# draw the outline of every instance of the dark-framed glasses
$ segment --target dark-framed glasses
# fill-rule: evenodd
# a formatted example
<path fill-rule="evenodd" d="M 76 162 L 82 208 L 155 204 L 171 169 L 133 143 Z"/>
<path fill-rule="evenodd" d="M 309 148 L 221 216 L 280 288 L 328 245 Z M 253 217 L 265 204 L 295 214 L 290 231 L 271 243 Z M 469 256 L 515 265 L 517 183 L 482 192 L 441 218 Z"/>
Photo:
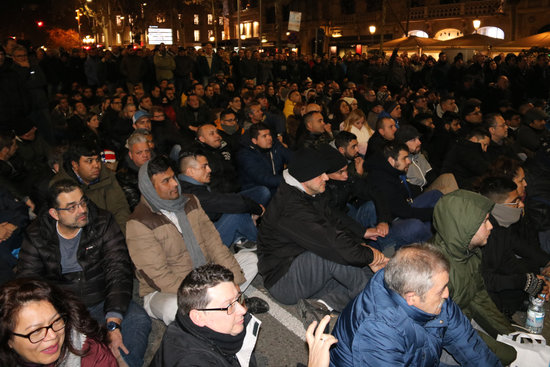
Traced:
<path fill-rule="evenodd" d="M 236 299 L 225 307 L 223 308 L 209 308 L 197 309 L 197 311 L 226 311 L 229 316 L 235 312 L 237 303 L 238 303 L 242 306 L 245 307 L 245 298 L 243 293 L 241 292 L 240 291 Z"/>
<path fill-rule="evenodd" d="M 66 320 L 64 316 L 60 316 L 60 317 L 53 321 L 49 326 L 41 327 L 27 334 L 21 334 L 12 332 L 12 334 L 19 337 L 26 338 L 32 343 L 35 344 L 41 342 L 45 338 L 47 334 L 49 329 L 51 329 L 55 332 L 58 332 L 65 328 Z"/>
<path fill-rule="evenodd" d="M 82 199 L 77 203 L 72 204 L 68 206 L 65 208 L 56 208 L 56 210 L 67 211 L 67 212 L 72 214 L 76 212 L 77 208 L 81 207 L 85 209 L 87 208 L 87 199 L 86 197 L 82 197 Z"/>

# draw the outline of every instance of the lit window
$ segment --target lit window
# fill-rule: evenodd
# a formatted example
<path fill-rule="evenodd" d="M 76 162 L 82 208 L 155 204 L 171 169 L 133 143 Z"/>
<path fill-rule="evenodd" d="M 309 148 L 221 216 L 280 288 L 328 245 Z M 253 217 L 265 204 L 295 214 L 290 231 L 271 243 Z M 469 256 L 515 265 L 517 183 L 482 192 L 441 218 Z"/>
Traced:
<path fill-rule="evenodd" d="M 408 32 L 408 36 L 414 36 L 422 38 L 429 38 L 428 34 L 426 32 L 419 30 L 413 30 Z"/>
<path fill-rule="evenodd" d="M 214 34 L 213 30 L 208 30 L 208 38 L 215 36 L 214 35 Z"/>
<path fill-rule="evenodd" d="M 451 28 L 447 28 L 439 31 L 435 34 L 434 38 L 441 41 L 444 41 L 456 38 L 463 36 L 463 32 L 457 29 Z"/>
<path fill-rule="evenodd" d="M 208 25 L 212 25 L 213 21 L 213 18 L 212 14 L 209 14 L 208 13 L 207 18 Z"/>
<path fill-rule="evenodd" d="M 221 37 L 222 39 L 226 39 L 225 34 L 225 33 L 222 29 L 221 33 Z"/>
<path fill-rule="evenodd" d="M 199 14 L 194 14 L 194 24 L 197 25 L 199 24 Z"/>
<path fill-rule="evenodd" d="M 198 30 L 194 30 L 194 42 L 200 42 L 200 31 Z"/>
<path fill-rule="evenodd" d="M 477 33 L 483 35 L 494 38 L 500 39 L 504 39 L 505 35 L 503 30 L 497 27 L 491 26 L 485 26 L 487 27 L 482 27 L 477 30 Z"/>
<path fill-rule="evenodd" d="M 224 24 L 224 18 L 223 17 L 219 17 L 219 24 L 222 25 Z"/>

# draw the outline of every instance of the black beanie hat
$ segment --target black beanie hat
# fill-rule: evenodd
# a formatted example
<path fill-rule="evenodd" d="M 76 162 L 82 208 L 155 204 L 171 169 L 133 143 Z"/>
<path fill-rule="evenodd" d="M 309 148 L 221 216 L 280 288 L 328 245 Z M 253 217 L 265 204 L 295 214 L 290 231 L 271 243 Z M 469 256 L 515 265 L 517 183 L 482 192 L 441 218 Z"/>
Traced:
<path fill-rule="evenodd" d="M 328 167 L 328 163 L 320 151 L 308 148 L 305 148 L 295 153 L 293 159 L 289 162 L 288 168 L 290 175 L 300 182 L 306 182 L 327 172 Z"/>
<path fill-rule="evenodd" d="M 328 174 L 336 172 L 348 165 L 347 159 L 336 149 L 328 144 L 325 144 L 321 146 L 320 145 L 319 149 L 324 158 L 327 162 L 327 169 L 326 173 Z"/>

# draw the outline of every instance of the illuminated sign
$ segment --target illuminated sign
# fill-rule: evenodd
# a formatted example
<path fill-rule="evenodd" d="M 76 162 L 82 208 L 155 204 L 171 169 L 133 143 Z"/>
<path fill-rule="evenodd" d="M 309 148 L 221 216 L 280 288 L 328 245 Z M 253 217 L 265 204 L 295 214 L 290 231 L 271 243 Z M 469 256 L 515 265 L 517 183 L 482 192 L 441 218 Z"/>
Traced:
<path fill-rule="evenodd" d="M 163 43 L 167 45 L 172 45 L 173 43 L 172 33 L 172 29 L 168 28 L 159 28 L 155 26 L 150 26 L 148 29 L 148 36 L 149 44 L 156 45 Z"/>

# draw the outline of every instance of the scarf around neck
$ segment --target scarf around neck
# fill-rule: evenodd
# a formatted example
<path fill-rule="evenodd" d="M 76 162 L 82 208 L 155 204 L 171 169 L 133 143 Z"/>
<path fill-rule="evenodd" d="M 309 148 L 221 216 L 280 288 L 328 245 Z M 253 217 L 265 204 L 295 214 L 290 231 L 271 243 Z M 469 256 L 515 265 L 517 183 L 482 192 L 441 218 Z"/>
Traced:
<path fill-rule="evenodd" d="M 164 200 L 159 197 L 148 175 L 147 170 L 149 161 L 140 167 L 138 177 L 138 183 L 141 193 L 150 205 L 154 212 L 158 212 L 164 210 L 175 213 L 180 227 L 182 236 L 186 247 L 190 255 L 194 268 L 206 264 L 206 260 L 204 255 L 195 236 L 185 211 L 185 204 L 189 200 L 181 195 L 181 188 L 178 182 L 178 186 L 179 198 L 172 200 Z"/>

